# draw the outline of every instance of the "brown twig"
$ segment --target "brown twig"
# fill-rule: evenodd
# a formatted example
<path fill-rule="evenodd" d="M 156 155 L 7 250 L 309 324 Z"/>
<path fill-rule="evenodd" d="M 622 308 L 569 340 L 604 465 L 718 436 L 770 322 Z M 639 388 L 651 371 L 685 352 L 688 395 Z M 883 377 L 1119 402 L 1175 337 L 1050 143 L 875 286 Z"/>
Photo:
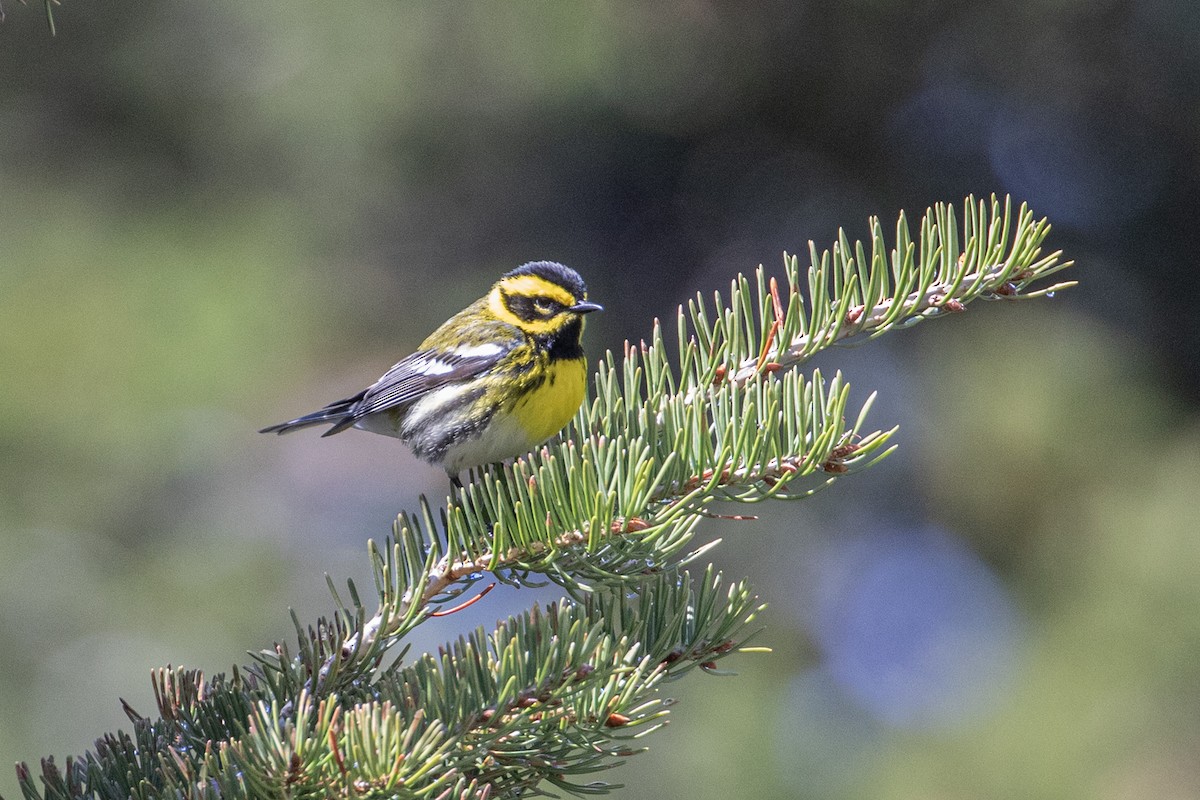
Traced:
<path fill-rule="evenodd" d="M 463 610 L 473 605 L 480 600 L 496 587 L 497 583 L 493 581 L 477 595 L 466 601 L 450 609 L 430 612 L 430 617 L 437 617 L 448 616 Z"/>

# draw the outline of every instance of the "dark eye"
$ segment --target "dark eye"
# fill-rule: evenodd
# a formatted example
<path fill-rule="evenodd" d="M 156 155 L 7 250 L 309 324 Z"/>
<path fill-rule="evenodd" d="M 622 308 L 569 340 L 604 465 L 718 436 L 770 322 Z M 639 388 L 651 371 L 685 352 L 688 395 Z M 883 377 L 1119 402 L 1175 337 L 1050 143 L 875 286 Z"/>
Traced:
<path fill-rule="evenodd" d="M 533 306 L 538 315 L 547 318 L 561 312 L 563 308 L 562 304 L 547 297 L 541 296 L 533 297 Z"/>

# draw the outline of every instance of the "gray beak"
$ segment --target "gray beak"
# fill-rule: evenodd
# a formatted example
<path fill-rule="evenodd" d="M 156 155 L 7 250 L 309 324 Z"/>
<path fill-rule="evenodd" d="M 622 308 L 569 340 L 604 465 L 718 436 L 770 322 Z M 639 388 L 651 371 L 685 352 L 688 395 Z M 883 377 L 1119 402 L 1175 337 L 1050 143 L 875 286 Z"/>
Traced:
<path fill-rule="evenodd" d="M 585 301 L 576 304 L 568 308 L 569 311 L 580 314 L 584 314 L 596 311 L 602 311 L 603 307 L 597 304 Z"/>

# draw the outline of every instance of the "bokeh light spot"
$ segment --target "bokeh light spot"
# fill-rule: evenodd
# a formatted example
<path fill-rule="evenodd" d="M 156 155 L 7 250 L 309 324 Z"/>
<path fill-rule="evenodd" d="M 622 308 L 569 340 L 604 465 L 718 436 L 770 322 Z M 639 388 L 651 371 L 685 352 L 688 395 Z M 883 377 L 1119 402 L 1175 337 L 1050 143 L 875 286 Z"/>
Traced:
<path fill-rule="evenodd" d="M 834 683 L 865 710 L 886 723 L 906 727 L 947 727 L 970 721 L 993 706 L 1012 678 L 1020 642 L 1020 619 L 1003 585 L 977 556 L 943 530 L 928 527 L 915 530 L 879 530 L 834 544 L 824 555 L 819 574 L 814 634 Z"/>

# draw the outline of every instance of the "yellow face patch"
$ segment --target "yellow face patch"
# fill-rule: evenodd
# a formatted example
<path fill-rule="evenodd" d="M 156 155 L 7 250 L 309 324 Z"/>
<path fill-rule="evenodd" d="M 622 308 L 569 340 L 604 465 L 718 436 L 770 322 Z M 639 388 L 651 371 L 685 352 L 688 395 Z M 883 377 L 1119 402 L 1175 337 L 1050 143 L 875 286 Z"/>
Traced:
<path fill-rule="evenodd" d="M 496 317 L 533 335 L 551 333 L 563 326 L 567 318 L 561 314 L 545 319 L 526 320 L 514 314 L 505 301 L 506 294 L 510 297 L 545 298 L 565 306 L 575 305 L 576 299 L 566 289 L 539 276 L 526 274 L 505 278 L 498 282 L 493 288 L 488 297 L 489 309 Z"/>
<path fill-rule="evenodd" d="M 504 301 L 503 292 L 498 283 L 491 291 L 488 298 L 488 302 L 491 313 L 501 320 L 507 323 L 524 329 L 528 323 L 521 319 L 511 312 Z"/>

